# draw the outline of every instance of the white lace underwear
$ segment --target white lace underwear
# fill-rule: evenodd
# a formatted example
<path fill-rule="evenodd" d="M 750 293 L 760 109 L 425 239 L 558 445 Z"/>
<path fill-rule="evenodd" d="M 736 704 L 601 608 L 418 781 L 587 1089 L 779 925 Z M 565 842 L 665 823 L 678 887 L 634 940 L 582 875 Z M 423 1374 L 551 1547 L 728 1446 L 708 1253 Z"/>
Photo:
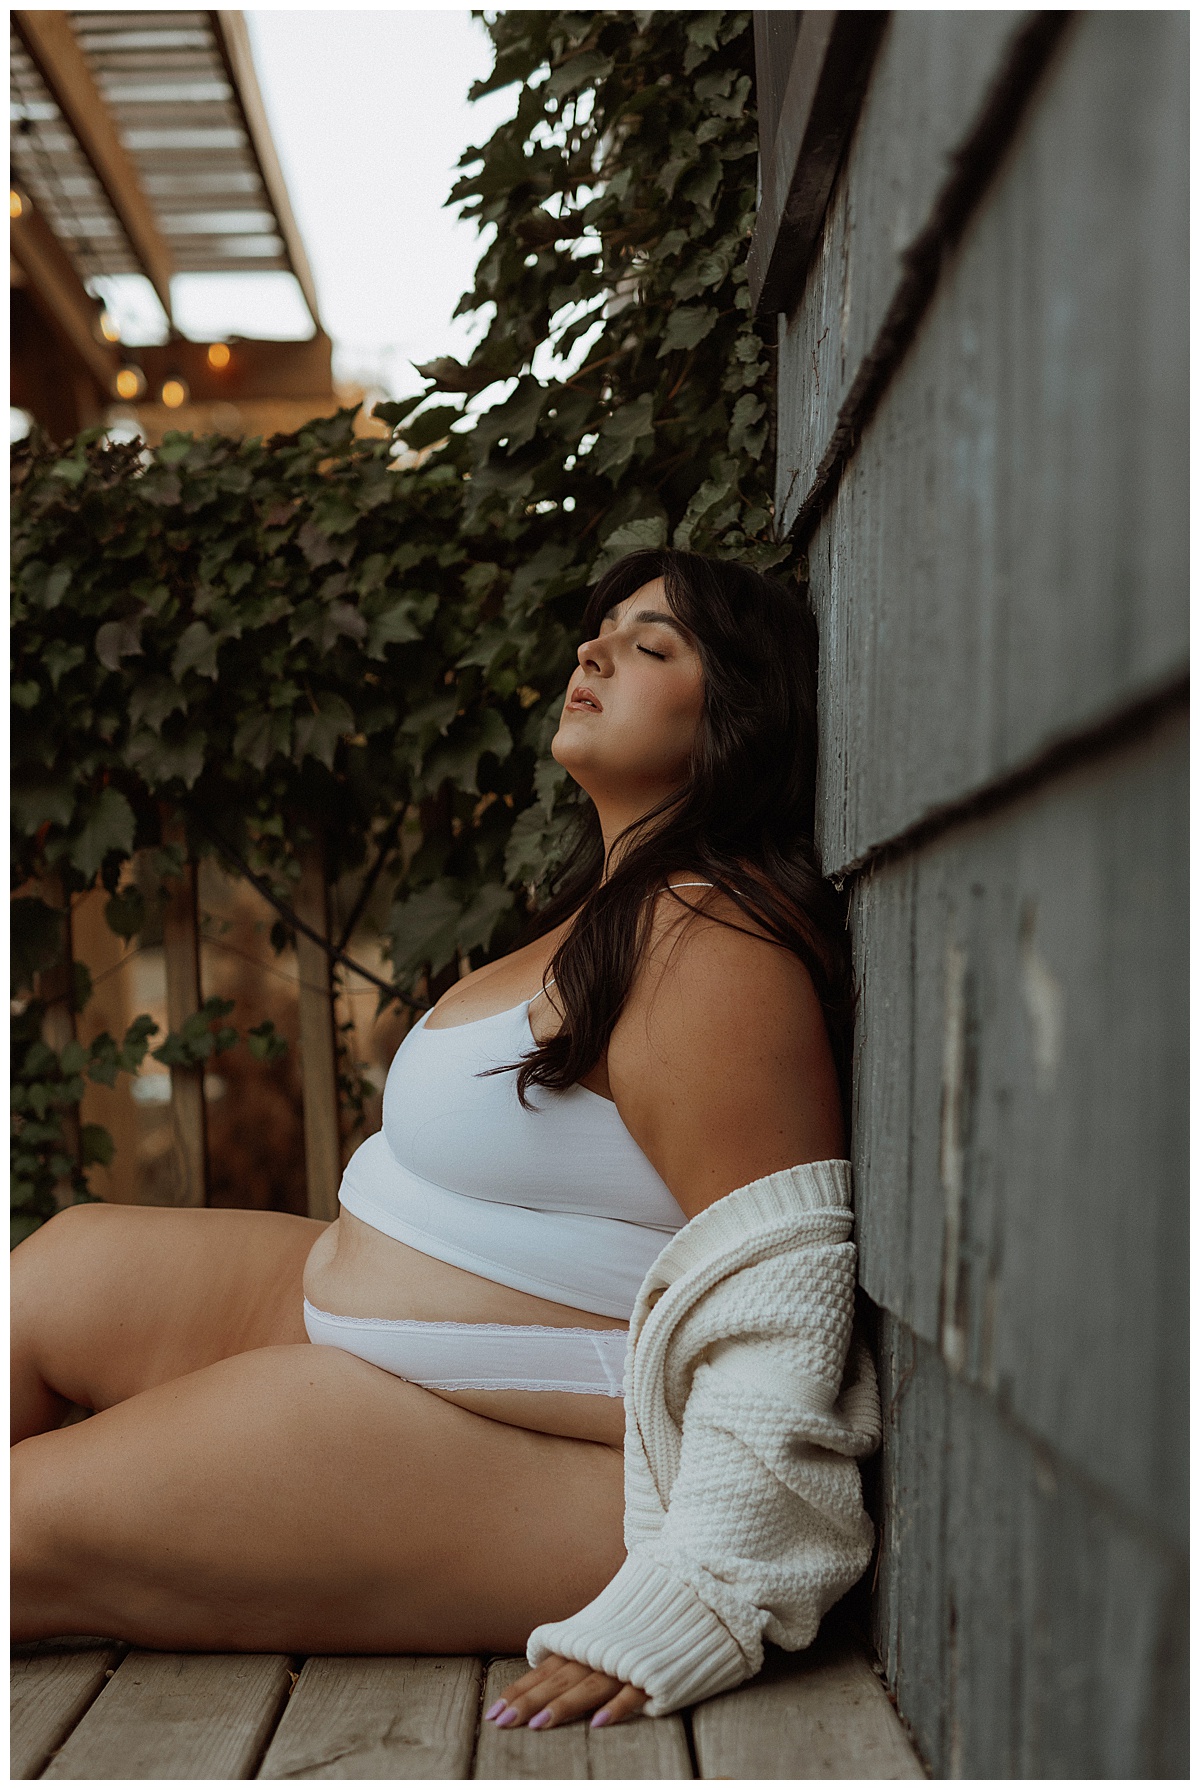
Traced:
<path fill-rule="evenodd" d="M 305 1326 L 311 1343 L 338 1347 L 408 1381 L 435 1390 L 514 1390 L 582 1393 L 621 1398 L 628 1329 L 593 1330 L 581 1328 L 360 1318 L 325 1312 L 304 1299 Z"/>

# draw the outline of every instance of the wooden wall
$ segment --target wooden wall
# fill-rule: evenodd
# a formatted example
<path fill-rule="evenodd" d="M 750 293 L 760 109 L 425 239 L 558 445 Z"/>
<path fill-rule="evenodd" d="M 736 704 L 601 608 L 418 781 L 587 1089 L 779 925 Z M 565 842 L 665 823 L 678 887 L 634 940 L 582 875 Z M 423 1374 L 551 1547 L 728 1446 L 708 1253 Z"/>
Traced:
<path fill-rule="evenodd" d="M 897 12 L 887 18 L 812 256 L 779 328 L 778 512 L 805 542 L 822 649 L 819 841 L 826 873 L 849 880 L 858 983 L 854 1151 L 861 1284 L 878 1308 L 885 1437 L 881 1473 L 881 1557 L 871 1609 L 881 1661 L 935 1776 L 1170 1776 L 1187 1774 L 1187 975 L 1188 15 L 1179 13 L 1025 14 Z"/>

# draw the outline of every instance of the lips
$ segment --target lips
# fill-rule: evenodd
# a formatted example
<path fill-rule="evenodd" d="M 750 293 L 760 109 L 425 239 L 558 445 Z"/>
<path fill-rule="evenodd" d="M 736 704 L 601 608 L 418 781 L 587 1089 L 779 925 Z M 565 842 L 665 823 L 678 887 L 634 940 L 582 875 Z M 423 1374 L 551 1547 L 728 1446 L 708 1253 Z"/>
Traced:
<path fill-rule="evenodd" d="M 585 686 L 579 686 L 572 693 L 567 704 L 567 709 L 597 712 L 602 712 L 602 705 L 591 690 Z"/>

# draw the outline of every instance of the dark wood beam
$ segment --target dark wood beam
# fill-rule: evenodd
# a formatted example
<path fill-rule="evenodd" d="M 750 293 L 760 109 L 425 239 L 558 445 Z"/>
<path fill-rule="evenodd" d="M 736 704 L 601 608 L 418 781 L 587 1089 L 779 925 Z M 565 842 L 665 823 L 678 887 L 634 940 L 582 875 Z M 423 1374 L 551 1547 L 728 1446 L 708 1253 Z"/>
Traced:
<path fill-rule="evenodd" d="M 142 367 L 147 379 L 147 401 L 155 401 L 165 379 L 176 376 L 186 382 L 191 400 L 198 403 L 254 401 L 274 399 L 332 399 L 331 340 L 321 332 L 307 341 L 229 340 L 229 364 L 216 368 L 209 362 L 209 345 L 179 339 L 164 345 L 130 350 L 128 355 Z"/>
<path fill-rule="evenodd" d="M 173 258 L 142 188 L 133 161 L 125 149 L 70 24 L 70 15 L 62 11 L 17 10 L 11 15 L 13 24 L 46 86 L 97 177 L 169 319 L 171 315 L 170 277 L 173 271 Z"/>
<path fill-rule="evenodd" d="M 120 362 L 117 350 L 98 336 L 99 303 L 87 293 L 71 259 L 40 214 L 23 194 L 21 216 L 10 219 L 10 248 L 13 261 L 20 270 L 25 289 L 102 392 L 110 395 Z"/>
<path fill-rule="evenodd" d="M 759 89 L 773 95 L 783 86 L 769 141 L 762 141 L 761 169 L 762 197 L 748 255 L 749 288 L 756 316 L 789 311 L 799 297 L 804 271 L 816 240 L 836 174 L 859 111 L 874 55 L 888 15 L 882 12 L 805 12 L 801 16 L 788 71 L 773 66 L 758 70 Z M 772 55 L 771 37 L 756 30 L 756 52 Z"/>
<path fill-rule="evenodd" d="M 244 125 L 286 248 L 287 255 L 317 330 L 321 329 L 315 283 L 291 205 L 259 87 L 243 13 L 239 11 L 212 11 L 208 15 L 242 114 Z"/>
<path fill-rule="evenodd" d="M 22 284 L 10 290 L 10 404 L 27 412 L 56 443 L 67 442 L 82 429 L 102 422 L 107 396 L 30 294 L 28 287 Z"/>

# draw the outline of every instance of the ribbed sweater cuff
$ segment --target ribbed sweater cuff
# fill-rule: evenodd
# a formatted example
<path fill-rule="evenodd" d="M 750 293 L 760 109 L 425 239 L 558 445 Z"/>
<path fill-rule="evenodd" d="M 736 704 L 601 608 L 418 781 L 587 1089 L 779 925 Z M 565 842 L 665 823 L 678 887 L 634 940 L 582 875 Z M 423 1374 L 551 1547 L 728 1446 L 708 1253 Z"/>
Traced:
<path fill-rule="evenodd" d="M 581 1611 L 567 1620 L 539 1625 L 528 1638 L 527 1658 L 534 1667 L 549 1653 L 558 1653 L 650 1693 L 643 1713 L 652 1716 L 663 1715 L 739 1684 L 753 1671 L 743 1652 L 725 1626 L 691 1588 L 655 1561 L 629 1556 L 606 1588 Z"/>

